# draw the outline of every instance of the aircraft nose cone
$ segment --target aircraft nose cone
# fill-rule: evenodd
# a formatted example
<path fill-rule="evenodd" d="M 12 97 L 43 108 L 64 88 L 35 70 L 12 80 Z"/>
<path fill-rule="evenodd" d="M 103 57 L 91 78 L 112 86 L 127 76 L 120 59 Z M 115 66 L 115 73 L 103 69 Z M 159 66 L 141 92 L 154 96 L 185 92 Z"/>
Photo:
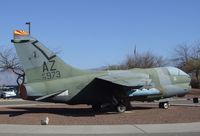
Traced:
<path fill-rule="evenodd" d="M 187 74 L 186 78 L 185 78 L 187 82 L 191 85 L 191 79 L 190 75 Z"/>

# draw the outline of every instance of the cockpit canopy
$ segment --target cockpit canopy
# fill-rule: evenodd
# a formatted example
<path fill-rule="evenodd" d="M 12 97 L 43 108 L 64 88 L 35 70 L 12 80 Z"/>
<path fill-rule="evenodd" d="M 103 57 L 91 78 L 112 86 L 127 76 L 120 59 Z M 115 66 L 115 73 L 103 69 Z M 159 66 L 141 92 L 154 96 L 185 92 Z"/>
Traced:
<path fill-rule="evenodd" d="M 170 75 L 177 76 L 188 76 L 188 74 L 187 74 L 183 71 L 177 68 L 173 67 L 166 67 Z"/>

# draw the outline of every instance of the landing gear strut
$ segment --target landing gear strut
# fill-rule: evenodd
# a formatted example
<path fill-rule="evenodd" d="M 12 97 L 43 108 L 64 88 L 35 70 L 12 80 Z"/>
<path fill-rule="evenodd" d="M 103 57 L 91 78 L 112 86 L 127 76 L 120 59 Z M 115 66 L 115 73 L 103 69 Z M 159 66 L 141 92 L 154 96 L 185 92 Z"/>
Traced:
<path fill-rule="evenodd" d="M 168 109 L 170 105 L 168 101 L 166 102 L 160 102 L 159 104 L 159 108 Z"/>

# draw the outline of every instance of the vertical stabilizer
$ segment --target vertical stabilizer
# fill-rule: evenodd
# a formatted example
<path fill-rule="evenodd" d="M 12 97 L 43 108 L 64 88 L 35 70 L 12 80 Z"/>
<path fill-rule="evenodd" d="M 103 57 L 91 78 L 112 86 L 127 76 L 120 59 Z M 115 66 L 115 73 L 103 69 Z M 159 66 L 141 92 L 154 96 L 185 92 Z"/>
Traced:
<path fill-rule="evenodd" d="M 14 39 L 11 41 L 14 43 L 18 56 L 25 71 L 27 82 L 37 82 L 47 80 L 51 80 L 76 76 L 85 74 L 87 72 L 76 69 L 71 66 L 66 64 L 53 52 L 47 48 L 41 43 L 36 39 L 30 36 L 29 35 L 27 31 L 18 30 L 14 32 Z"/>

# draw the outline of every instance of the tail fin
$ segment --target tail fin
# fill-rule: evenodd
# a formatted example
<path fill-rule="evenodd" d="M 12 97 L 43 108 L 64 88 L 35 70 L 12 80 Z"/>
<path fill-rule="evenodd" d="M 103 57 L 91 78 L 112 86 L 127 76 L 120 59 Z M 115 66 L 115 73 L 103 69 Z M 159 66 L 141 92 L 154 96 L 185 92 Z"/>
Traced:
<path fill-rule="evenodd" d="M 82 71 L 74 68 L 69 65 L 65 64 L 58 56 L 47 48 L 41 43 L 39 41 L 32 37 L 30 37 L 28 33 L 24 31 L 17 30 L 14 34 L 14 38 L 12 41 L 14 44 L 19 58 L 25 71 L 26 76 L 27 80 L 28 83 L 35 82 L 37 82 L 47 80 L 51 80 L 55 79 L 71 77 L 81 75 L 87 73 L 84 71 Z"/>

